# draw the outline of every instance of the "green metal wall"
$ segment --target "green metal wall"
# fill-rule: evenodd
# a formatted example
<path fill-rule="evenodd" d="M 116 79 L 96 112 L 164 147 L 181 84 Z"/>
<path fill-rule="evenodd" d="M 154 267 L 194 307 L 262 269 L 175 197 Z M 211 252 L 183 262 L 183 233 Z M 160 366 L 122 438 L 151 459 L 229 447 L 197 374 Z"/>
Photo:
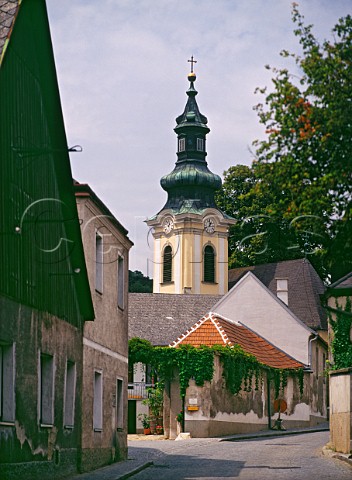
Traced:
<path fill-rule="evenodd" d="M 0 292 L 22 303 L 53 314 L 77 325 L 83 320 L 91 320 L 94 316 L 82 246 L 67 146 L 45 4 L 43 0 L 24 0 L 21 5 L 0 71 L 0 273 Z"/>

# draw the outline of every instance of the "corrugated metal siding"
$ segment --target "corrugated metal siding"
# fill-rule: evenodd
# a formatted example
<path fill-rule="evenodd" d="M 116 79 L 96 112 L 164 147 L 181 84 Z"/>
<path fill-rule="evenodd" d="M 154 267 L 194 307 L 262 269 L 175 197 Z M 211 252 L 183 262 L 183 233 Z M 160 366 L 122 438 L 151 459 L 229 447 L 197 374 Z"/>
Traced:
<path fill-rule="evenodd" d="M 0 257 L 1 263 L 0 292 L 28 305 L 52 313 L 77 325 L 84 319 L 93 319 L 93 312 L 80 234 L 63 122 L 44 2 L 24 2 L 17 18 L 0 72 L 0 161 L 1 168 L 0 189 Z"/>

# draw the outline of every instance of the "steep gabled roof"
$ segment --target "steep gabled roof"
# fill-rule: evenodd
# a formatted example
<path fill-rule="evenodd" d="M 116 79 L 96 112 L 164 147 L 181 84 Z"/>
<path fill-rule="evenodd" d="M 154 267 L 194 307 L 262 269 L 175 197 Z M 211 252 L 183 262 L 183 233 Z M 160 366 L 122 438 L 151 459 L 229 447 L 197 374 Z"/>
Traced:
<path fill-rule="evenodd" d="M 3 260 L 0 275 L 0 294 L 12 298 L 17 302 L 57 316 L 77 326 L 81 325 L 83 320 L 94 320 L 94 310 L 88 280 L 77 210 L 73 189 L 68 147 L 62 112 L 45 0 L 6 1 L 0 0 L 0 53 L 1 57 L 0 80 L 0 204 L 2 211 L 0 218 L 0 256 Z"/>
<path fill-rule="evenodd" d="M 325 291 L 325 287 L 322 281 L 310 262 L 306 259 L 298 259 L 252 266 L 236 268 L 229 270 L 229 288 L 232 288 L 249 270 L 276 296 L 276 279 L 288 279 L 288 307 L 296 316 L 310 328 L 327 330 L 327 321 L 326 314 L 321 304 L 320 297 Z"/>
<path fill-rule="evenodd" d="M 128 241 L 131 247 L 133 246 L 133 242 L 128 238 L 128 231 L 117 219 L 103 202 L 96 194 L 91 188 L 88 184 L 84 184 L 77 182 L 79 181 L 73 180 L 75 194 L 76 198 L 90 198 L 96 205 L 99 209 L 112 223 L 115 227 Z"/>
<path fill-rule="evenodd" d="M 148 340 L 154 345 L 167 345 L 189 328 L 217 303 L 220 299 L 222 295 L 204 295 L 198 294 L 186 295 L 188 294 L 181 295 L 150 293 L 129 293 L 129 338 L 138 337 Z"/>
<path fill-rule="evenodd" d="M 254 355 L 258 361 L 270 367 L 284 369 L 290 369 L 303 368 L 304 365 L 291 357 L 245 326 L 237 322 L 235 323 L 228 320 L 215 313 L 210 312 L 199 321 L 192 326 L 192 328 L 182 335 L 169 346 L 176 347 L 182 344 L 189 344 L 198 347 L 202 345 L 210 346 L 217 345 L 226 345 L 230 346 L 239 345 L 247 353 Z"/>
<path fill-rule="evenodd" d="M 7 45 L 11 35 L 12 30 L 19 7 L 22 0 L 0 0 L 0 67 L 4 57 Z"/>

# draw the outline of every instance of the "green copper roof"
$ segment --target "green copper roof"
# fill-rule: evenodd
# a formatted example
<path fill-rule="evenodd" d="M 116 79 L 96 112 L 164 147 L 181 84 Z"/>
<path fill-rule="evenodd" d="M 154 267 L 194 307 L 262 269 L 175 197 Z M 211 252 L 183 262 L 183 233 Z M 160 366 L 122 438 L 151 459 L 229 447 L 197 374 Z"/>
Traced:
<path fill-rule="evenodd" d="M 189 97 L 187 102 L 183 113 L 178 117 L 176 119 L 177 126 L 174 129 L 176 133 L 181 133 L 185 128 L 194 127 L 203 129 L 203 134 L 209 133 L 210 129 L 206 126 L 208 121 L 206 117 L 200 113 L 197 103 L 195 98 L 198 93 L 194 87 L 194 83 L 196 79 L 195 74 L 191 74 L 187 77 L 190 81 L 190 86 L 186 93 Z"/>
<path fill-rule="evenodd" d="M 174 170 L 161 178 L 161 186 L 168 194 L 168 199 L 164 207 L 172 210 L 176 213 L 191 211 L 195 213 L 200 213 L 207 208 L 216 208 L 214 196 L 215 191 L 221 188 L 221 178 L 209 170 L 206 160 L 206 135 L 211 131 L 207 125 L 208 120 L 199 110 L 196 99 L 197 92 L 194 87 L 194 83 L 196 79 L 196 75 L 192 71 L 187 78 L 191 82 L 187 92 L 188 99 L 184 111 L 176 120 L 177 125 L 174 129 L 178 137 L 178 150 L 177 154 L 178 158 Z"/>

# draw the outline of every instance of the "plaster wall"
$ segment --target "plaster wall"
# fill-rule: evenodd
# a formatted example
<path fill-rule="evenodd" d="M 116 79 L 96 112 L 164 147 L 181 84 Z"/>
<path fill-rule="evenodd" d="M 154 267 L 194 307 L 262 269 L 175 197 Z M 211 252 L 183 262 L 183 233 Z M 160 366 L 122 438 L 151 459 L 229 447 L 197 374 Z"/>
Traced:
<path fill-rule="evenodd" d="M 77 197 L 77 203 L 87 268 L 95 312 L 95 321 L 85 323 L 84 330 L 82 412 L 82 450 L 80 471 L 88 471 L 116 460 L 125 459 L 127 455 L 127 425 L 128 345 L 128 257 L 130 242 L 118 229 L 109 216 L 103 214 L 88 197 Z M 103 422 L 101 431 L 93 430 L 93 419 L 94 378 L 95 372 L 99 372 L 102 377 L 103 399 Z M 96 231 L 103 239 L 103 287 L 101 293 L 95 289 L 96 275 Z M 123 305 L 118 304 L 118 270 L 123 264 Z M 122 422 L 118 407 L 119 401 L 117 387 L 117 380 L 122 381 L 123 395 L 119 402 L 123 405 Z"/>
<path fill-rule="evenodd" d="M 253 275 L 249 274 L 230 291 L 228 295 L 219 302 L 215 309 L 217 313 L 232 321 L 238 321 L 247 326 L 297 360 L 306 365 L 309 365 L 309 339 L 312 333 L 311 331 L 293 317 L 282 302 L 273 298 L 271 294 L 255 279 Z"/>
<path fill-rule="evenodd" d="M 82 392 L 82 330 L 56 317 L 17 303 L 5 297 L 0 297 L 0 340 L 2 344 L 15 344 L 15 350 L 15 418 L 13 422 L 0 422 L 0 478 L 3 480 L 15 478 L 59 478 L 76 473 L 80 450 L 81 412 L 80 400 Z M 39 413 L 39 361 L 41 352 L 54 357 L 54 420 L 52 425 L 44 426 L 40 424 Z M 64 423 L 64 401 L 66 366 L 67 360 L 76 363 L 76 391 L 74 407 L 74 428 L 65 428 Z"/>
<path fill-rule="evenodd" d="M 231 394 L 227 389 L 222 374 L 222 366 L 220 360 L 216 356 L 214 365 L 215 369 L 213 380 L 205 383 L 201 388 L 191 380 L 185 396 L 185 431 L 190 432 L 192 437 L 206 437 L 258 431 L 268 429 L 269 423 L 269 410 L 271 419 L 271 425 L 273 426 L 278 416 L 274 411 L 275 390 L 272 380 L 270 384 L 270 408 L 268 408 L 268 385 L 265 372 L 262 381 L 259 385 L 259 389 L 255 391 L 255 383 L 253 378 L 250 392 L 241 391 L 236 395 Z M 299 390 L 298 378 L 289 378 L 284 391 L 278 396 L 287 402 L 287 410 L 281 417 L 286 428 L 309 426 L 325 421 L 325 417 L 315 410 L 310 383 L 312 374 L 306 373 L 304 377 L 304 390 L 302 396 Z M 172 419 L 176 416 L 181 405 L 179 397 L 178 381 L 171 382 L 170 392 L 164 416 L 170 412 L 170 428 L 164 432 L 172 438 L 176 435 L 175 421 L 172 425 Z"/>
<path fill-rule="evenodd" d="M 348 453 L 352 452 L 352 368 L 347 369 L 332 371 L 330 373 L 330 442 L 334 450 L 344 453 Z"/>

